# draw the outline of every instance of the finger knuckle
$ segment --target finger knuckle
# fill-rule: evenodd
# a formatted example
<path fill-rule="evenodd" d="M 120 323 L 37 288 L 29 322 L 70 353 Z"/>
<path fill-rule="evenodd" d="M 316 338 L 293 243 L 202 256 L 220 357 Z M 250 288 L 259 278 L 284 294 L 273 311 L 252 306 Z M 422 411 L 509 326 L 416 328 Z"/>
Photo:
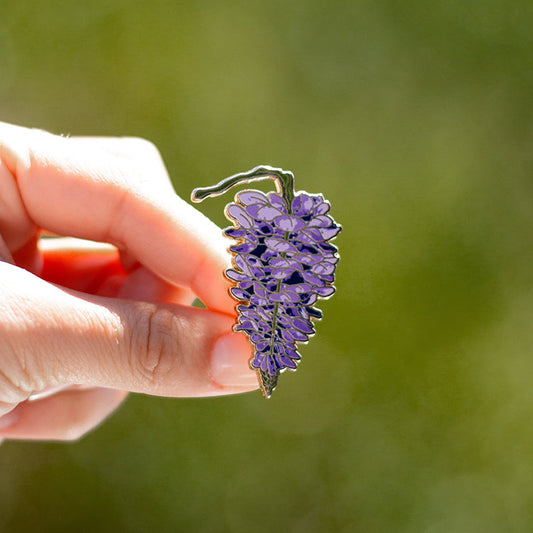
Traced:
<path fill-rule="evenodd" d="M 1 401 L 10 404 L 17 404 L 27 399 L 31 395 L 31 391 L 36 388 L 29 384 L 29 380 L 24 371 L 20 372 L 15 369 L 12 373 L 10 369 L 5 370 L 3 369 L 0 373 L 0 397 Z"/>
<path fill-rule="evenodd" d="M 0 305 L 0 314 L 3 318 L 0 324 L 0 359 L 1 363 L 0 374 L 0 400 L 9 403 L 17 403 L 28 398 L 33 390 L 37 390 L 42 383 L 37 374 L 38 365 L 33 364 L 33 355 L 26 342 L 28 326 L 23 312 L 18 312 L 18 305 L 5 296 Z M 3 296 L 8 291 L 2 291 Z"/>
<path fill-rule="evenodd" d="M 32 377 L 28 371 L 23 356 L 15 357 L 9 356 L 5 358 L 3 349 L 0 353 L 0 357 L 2 360 L 2 367 L 0 371 L 0 401 L 12 404 L 16 404 L 28 398 L 33 390 L 37 388 Z"/>
<path fill-rule="evenodd" d="M 137 324 L 133 349 L 132 367 L 136 377 L 146 382 L 152 387 L 156 386 L 161 381 L 179 364 L 178 356 L 179 352 L 177 345 L 179 337 L 180 324 L 176 315 L 169 310 L 161 307 L 144 309 Z"/>

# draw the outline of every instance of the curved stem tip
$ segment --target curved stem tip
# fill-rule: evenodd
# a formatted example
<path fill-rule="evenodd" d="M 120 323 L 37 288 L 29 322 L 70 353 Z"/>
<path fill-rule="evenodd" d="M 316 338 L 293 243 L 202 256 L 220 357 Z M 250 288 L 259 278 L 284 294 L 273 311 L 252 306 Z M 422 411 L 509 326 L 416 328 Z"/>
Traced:
<path fill-rule="evenodd" d="M 236 174 L 224 179 L 214 186 L 209 187 L 195 188 L 192 193 L 191 198 L 193 202 L 200 202 L 209 197 L 214 196 L 219 196 L 235 186 L 244 183 L 266 179 L 270 179 L 275 180 L 277 191 L 283 198 L 287 206 L 287 212 L 290 213 L 293 199 L 295 194 L 294 187 L 294 176 L 292 172 L 266 165 L 260 165 L 246 172 Z"/>

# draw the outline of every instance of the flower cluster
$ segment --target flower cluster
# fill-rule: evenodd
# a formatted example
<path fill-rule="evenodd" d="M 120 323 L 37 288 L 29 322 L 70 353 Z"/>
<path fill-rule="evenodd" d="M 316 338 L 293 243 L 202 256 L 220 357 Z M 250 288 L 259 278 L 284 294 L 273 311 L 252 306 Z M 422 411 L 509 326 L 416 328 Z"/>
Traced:
<path fill-rule="evenodd" d="M 263 392 L 268 398 L 276 385 L 279 373 L 286 369 L 295 369 L 300 358 L 295 344 L 305 342 L 314 332 L 313 319 L 320 319 L 322 314 L 314 305 L 318 298 L 327 298 L 334 293 L 334 273 L 338 259 L 336 247 L 327 242 L 337 235 L 341 229 L 328 214 L 330 206 L 321 195 L 297 194 L 289 207 L 280 194 L 248 190 L 239 193 L 234 202 L 226 207 L 226 216 L 236 224 L 223 232 L 239 242 L 229 249 L 234 253 L 233 268 L 226 271 L 226 276 L 237 285 L 230 289 L 234 297 L 244 303 L 237 306 L 239 314 L 238 323 L 234 329 L 246 333 L 256 349 L 250 366 L 259 372 Z"/>

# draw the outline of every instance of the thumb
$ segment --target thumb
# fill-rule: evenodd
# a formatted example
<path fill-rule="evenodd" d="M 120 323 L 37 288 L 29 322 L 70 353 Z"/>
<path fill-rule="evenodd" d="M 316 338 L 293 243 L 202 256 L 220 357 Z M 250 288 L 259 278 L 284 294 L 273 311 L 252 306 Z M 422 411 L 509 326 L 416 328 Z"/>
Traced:
<path fill-rule="evenodd" d="M 209 310 L 169 304 L 158 304 L 99 297 L 67 290 L 48 283 L 28 272 L 8 263 L 0 263 L 0 403 L 0 416 L 32 393 L 49 387 L 67 384 L 79 384 L 112 388 L 165 396 L 207 396 L 242 392 L 258 388 L 255 376 L 248 365 L 252 349 L 243 334 L 230 332 L 234 319 L 227 315 Z"/>

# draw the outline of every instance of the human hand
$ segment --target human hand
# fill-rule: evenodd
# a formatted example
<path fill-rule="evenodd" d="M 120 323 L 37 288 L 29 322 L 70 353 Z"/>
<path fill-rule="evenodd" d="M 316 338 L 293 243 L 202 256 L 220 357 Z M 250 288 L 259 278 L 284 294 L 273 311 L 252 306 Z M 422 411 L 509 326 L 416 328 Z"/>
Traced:
<path fill-rule="evenodd" d="M 228 246 L 218 227 L 175 194 L 158 151 L 150 142 L 132 138 L 64 138 L 41 131 L 0 123 L 0 438 L 73 440 L 95 427 L 121 403 L 128 391 L 175 397 L 211 396 L 256 390 L 258 381 L 248 365 L 252 350 L 243 333 L 232 333 L 236 307 L 222 273 L 229 264 Z M 189 306 L 196 296 L 205 303 L 207 310 Z M 41 239 L 43 231 L 68 238 Z M 35 393 L 58 391 L 44 398 Z"/>

